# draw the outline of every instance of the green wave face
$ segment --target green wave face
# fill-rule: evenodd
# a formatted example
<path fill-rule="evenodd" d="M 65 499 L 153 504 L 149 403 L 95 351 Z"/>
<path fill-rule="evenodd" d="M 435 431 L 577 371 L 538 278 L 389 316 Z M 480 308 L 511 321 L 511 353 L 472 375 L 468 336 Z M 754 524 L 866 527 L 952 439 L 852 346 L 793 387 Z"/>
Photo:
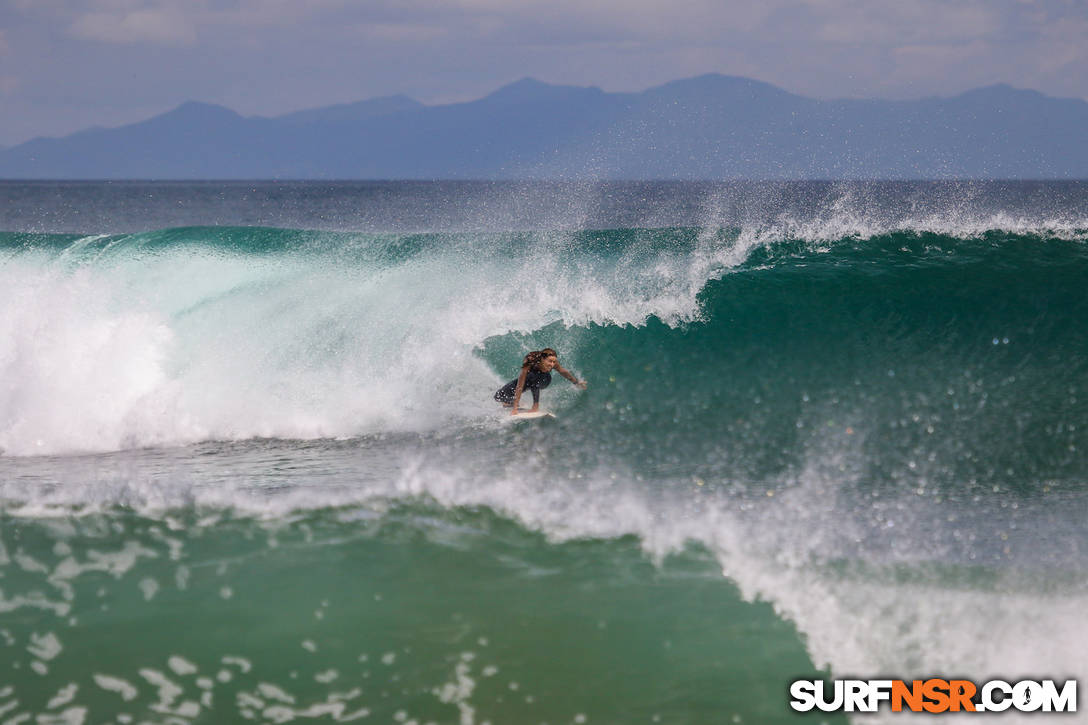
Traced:
<path fill-rule="evenodd" d="M 582 369 L 596 372 L 595 396 L 571 404 L 578 423 L 608 441 L 606 449 L 644 466 L 689 471 L 693 475 L 762 480 L 802 467 L 812 447 L 848 445 L 854 473 L 877 486 L 923 479 L 950 488 L 1002 485 L 1020 488 L 1051 480 L 1083 481 L 1085 471 L 1085 391 L 1088 338 L 1080 321 L 1087 311 L 1088 258 L 1083 242 L 993 232 L 971 240 L 907 232 L 825 243 L 783 242 L 761 248 L 701 288 L 690 320 L 670 325 L 651 315 L 642 326 L 599 324 L 566 326 L 559 322 L 528 334 L 489 338 L 482 354 L 497 370 L 509 365 L 516 349 L 551 345 L 567 351 Z"/>

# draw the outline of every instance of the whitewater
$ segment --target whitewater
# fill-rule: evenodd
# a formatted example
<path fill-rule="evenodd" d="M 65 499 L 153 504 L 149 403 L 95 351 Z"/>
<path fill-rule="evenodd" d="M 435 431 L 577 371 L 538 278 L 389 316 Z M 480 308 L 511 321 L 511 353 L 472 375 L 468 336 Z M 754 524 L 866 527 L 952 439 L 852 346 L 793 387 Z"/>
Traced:
<path fill-rule="evenodd" d="M 1 183 L 0 194 L 0 722 L 288 722 L 294 720 L 432 722 L 793 722 L 786 694 L 792 679 L 854 677 L 1074 678 L 1084 672 L 1088 490 L 1088 186 L 1082 183 L 504 184 L 472 183 Z M 542 395 L 557 420 L 508 425 L 491 397 L 528 351 L 548 346 L 590 387 L 583 393 L 559 378 Z M 912 720 L 886 712 L 853 722 Z"/>

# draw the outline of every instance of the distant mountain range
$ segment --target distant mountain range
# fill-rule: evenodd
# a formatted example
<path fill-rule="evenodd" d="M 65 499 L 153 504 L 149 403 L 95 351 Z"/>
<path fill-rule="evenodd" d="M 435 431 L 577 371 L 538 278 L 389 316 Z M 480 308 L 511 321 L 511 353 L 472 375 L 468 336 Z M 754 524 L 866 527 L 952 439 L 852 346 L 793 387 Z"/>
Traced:
<path fill-rule="evenodd" d="M 595 87 L 557 86 L 525 78 L 473 102 L 428 106 L 401 95 L 292 113 L 275 118 L 243 117 L 226 107 L 192 102 L 142 122 L 112 129 L 92 128 L 58 139 L 40 138 L 0 151 L 0 178 L 113 179 L 526 179 L 543 178 L 660 179 L 811 179 L 1088 178 L 1088 103 L 995 84 L 952 97 L 902 101 L 868 100 L 817 100 L 792 94 L 765 83 L 738 77 L 708 75 L 669 83 L 638 93 L 607 93 Z"/>

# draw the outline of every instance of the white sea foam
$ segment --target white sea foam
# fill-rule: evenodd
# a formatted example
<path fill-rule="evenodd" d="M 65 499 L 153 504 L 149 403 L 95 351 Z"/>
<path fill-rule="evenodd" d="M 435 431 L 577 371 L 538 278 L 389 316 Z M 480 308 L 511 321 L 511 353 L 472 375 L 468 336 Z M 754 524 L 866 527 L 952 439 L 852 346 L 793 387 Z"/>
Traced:
<path fill-rule="evenodd" d="M 8 383 L 0 391 L 0 447 L 6 455 L 36 455 L 184 444 L 209 439 L 345 437 L 373 431 L 424 430 L 441 420 L 479 417 L 492 409 L 485 392 L 502 382 L 474 352 L 487 338 L 515 331 L 529 332 L 548 324 L 643 324 L 651 314 L 673 324 L 698 316 L 697 294 L 708 278 L 744 256 L 702 252 L 691 258 L 664 250 L 636 248 L 616 260 L 571 253 L 569 236 L 555 234 L 513 239 L 464 239 L 388 266 L 344 265 L 335 256 L 309 255 L 251 258 L 191 247 L 170 251 L 56 259 L 38 252 L 10 258 L 0 266 L 0 376 Z"/>

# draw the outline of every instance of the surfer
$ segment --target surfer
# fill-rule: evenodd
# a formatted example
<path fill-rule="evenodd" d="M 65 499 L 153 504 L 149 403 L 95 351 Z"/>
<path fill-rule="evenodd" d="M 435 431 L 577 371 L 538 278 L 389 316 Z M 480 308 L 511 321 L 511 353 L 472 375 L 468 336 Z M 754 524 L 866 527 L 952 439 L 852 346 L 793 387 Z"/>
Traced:
<path fill-rule="evenodd" d="M 577 378 L 559 364 L 556 351 L 550 347 L 542 350 L 530 352 L 524 358 L 519 377 L 500 388 L 494 395 L 495 400 L 512 409 L 511 415 L 516 415 L 522 393 L 527 389 L 532 392 L 533 400 L 532 411 L 537 411 L 539 407 L 540 390 L 551 384 L 551 370 L 556 370 L 573 384 L 584 390 L 586 386 L 586 382 Z"/>

